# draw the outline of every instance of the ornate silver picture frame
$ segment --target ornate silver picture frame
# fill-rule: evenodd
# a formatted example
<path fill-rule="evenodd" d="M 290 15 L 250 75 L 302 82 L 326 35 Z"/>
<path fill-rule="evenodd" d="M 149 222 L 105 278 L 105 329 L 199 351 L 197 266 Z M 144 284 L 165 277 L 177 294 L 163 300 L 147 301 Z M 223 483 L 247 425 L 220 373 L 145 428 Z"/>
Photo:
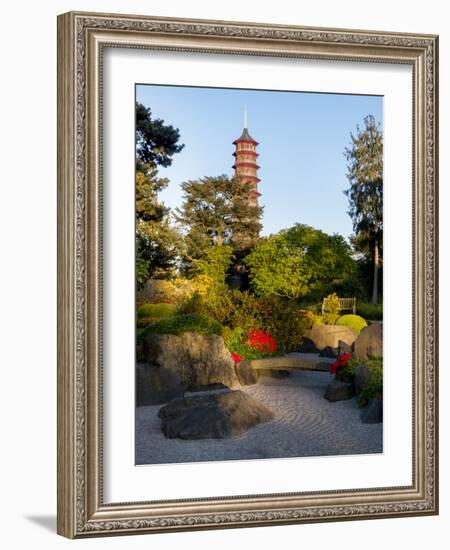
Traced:
<path fill-rule="evenodd" d="M 71 12 L 58 16 L 58 533 L 69 538 L 174 531 L 427 515 L 438 514 L 438 214 L 438 37 L 430 35 L 299 27 L 246 23 Z M 412 68 L 412 194 L 406 199 L 412 201 L 413 298 L 411 350 L 406 350 L 412 357 L 412 484 L 405 486 L 347 488 L 299 492 L 265 493 L 263 486 L 257 494 L 192 498 L 155 499 L 150 489 L 146 501 L 105 502 L 103 427 L 103 252 L 102 193 L 103 187 L 102 118 L 103 57 L 106 48 L 138 48 L 150 53 L 157 51 L 194 52 L 203 56 L 233 54 L 257 57 L 323 60 L 363 63 L 403 64 Z"/>

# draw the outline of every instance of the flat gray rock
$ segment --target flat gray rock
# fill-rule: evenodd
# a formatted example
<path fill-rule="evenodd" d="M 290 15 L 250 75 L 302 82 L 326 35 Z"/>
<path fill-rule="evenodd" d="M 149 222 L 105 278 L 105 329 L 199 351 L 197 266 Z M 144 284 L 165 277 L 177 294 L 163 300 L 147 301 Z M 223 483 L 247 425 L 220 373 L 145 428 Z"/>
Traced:
<path fill-rule="evenodd" d="M 328 401 L 333 402 L 351 399 L 355 395 L 353 383 L 347 383 L 337 380 L 333 380 L 327 387 L 324 396 Z"/>
<path fill-rule="evenodd" d="M 250 396 L 242 391 L 229 391 L 206 395 L 194 395 L 174 400 L 160 409 L 158 415 L 161 420 L 161 428 L 166 438 L 177 438 L 189 440 L 194 439 L 206 439 L 211 438 L 220 439 L 240 434 L 261 423 L 273 419 L 273 413 Z"/>

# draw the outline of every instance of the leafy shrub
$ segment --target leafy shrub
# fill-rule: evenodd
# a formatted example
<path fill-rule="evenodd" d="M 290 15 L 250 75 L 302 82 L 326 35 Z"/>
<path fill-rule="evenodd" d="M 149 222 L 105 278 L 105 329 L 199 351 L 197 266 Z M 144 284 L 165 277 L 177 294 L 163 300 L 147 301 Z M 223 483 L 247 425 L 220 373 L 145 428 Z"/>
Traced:
<path fill-rule="evenodd" d="M 361 365 L 365 365 L 371 370 L 371 378 L 369 383 L 361 392 L 357 400 L 358 406 L 362 407 L 366 406 L 371 398 L 382 398 L 383 394 L 383 362 L 382 358 L 374 358 L 368 360 L 354 359 L 350 359 L 343 368 L 338 368 L 336 371 L 336 379 L 343 382 L 352 383 L 354 380 L 354 373 L 356 368 Z"/>
<path fill-rule="evenodd" d="M 198 294 L 193 295 L 184 302 L 179 311 L 183 313 L 206 315 L 217 320 L 223 325 L 232 329 L 243 327 L 248 331 L 252 330 L 268 332 L 273 335 L 277 342 L 289 350 L 299 349 L 305 331 L 312 326 L 312 314 L 287 301 L 277 297 L 260 298 L 247 291 L 234 290 L 230 291 L 226 286 L 215 285 L 204 297 Z"/>
<path fill-rule="evenodd" d="M 294 303 L 286 301 L 276 297 L 271 297 L 260 301 L 259 310 L 259 318 L 260 326 L 254 328 L 268 332 L 273 335 L 279 345 L 284 347 L 287 351 L 297 350 L 301 345 L 303 337 L 307 329 L 311 328 L 312 324 L 311 313 L 300 308 Z"/>
<path fill-rule="evenodd" d="M 326 313 L 331 314 L 336 316 L 336 319 L 339 315 L 340 311 L 340 304 L 339 299 L 336 293 L 332 293 L 325 297 L 323 303 L 323 312 Z"/>
<path fill-rule="evenodd" d="M 314 315 L 314 317 L 312 319 L 312 325 L 323 325 L 325 324 L 325 320 L 323 316 L 321 315 Z"/>
<path fill-rule="evenodd" d="M 325 313 L 322 315 L 314 315 L 312 319 L 312 325 L 334 325 L 339 317 L 339 315 L 337 314 L 329 313 Z"/>
<path fill-rule="evenodd" d="M 230 268 L 233 257 L 232 247 L 228 245 L 224 245 L 220 246 L 216 245 L 208 248 L 205 256 L 201 259 L 194 261 L 195 270 L 198 276 L 203 276 L 208 278 L 212 284 L 224 284 L 225 282 L 227 272 Z"/>
<path fill-rule="evenodd" d="M 169 303 L 147 303 L 143 304 L 137 308 L 137 315 L 138 319 L 147 318 L 153 318 L 157 319 L 171 316 L 176 313 L 176 309 L 174 305 Z"/>
<path fill-rule="evenodd" d="M 207 316 L 195 314 L 184 314 L 164 318 L 147 326 L 139 335 L 144 336 L 150 334 L 168 334 L 177 335 L 186 332 L 192 332 L 207 335 L 222 335 L 223 327 L 220 322 Z"/>
<path fill-rule="evenodd" d="M 172 303 L 178 306 L 196 291 L 195 284 L 192 280 L 181 278 L 175 278 L 170 280 L 166 279 L 151 279 L 147 280 L 143 288 L 138 291 L 137 296 L 137 300 L 138 304 L 153 303 Z"/>
<path fill-rule="evenodd" d="M 383 395 L 383 373 L 382 362 L 379 364 L 374 364 L 370 367 L 371 371 L 371 377 L 370 381 L 368 385 L 364 387 L 359 396 L 357 401 L 359 406 L 362 407 L 366 406 L 371 398 L 377 398 L 382 399 Z"/>
<path fill-rule="evenodd" d="M 349 372 L 345 370 L 351 357 L 351 353 L 344 353 L 346 354 L 339 355 L 336 361 L 330 365 L 330 370 L 329 368 L 330 373 L 335 374 L 337 379 L 344 381 L 348 381 L 342 378 L 346 378 L 345 374 Z"/>
<path fill-rule="evenodd" d="M 346 326 L 352 329 L 356 332 L 359 333 L 363 328 L 367 326 L 365 319 L 357 315 L 350 314 L 344 315 L 338 318 L 335 324 L 341 326 Z"/>
<path fill-rule="evenodd" d="M 381 304 L 359 303 L 356 309 L 356 313 L 366 319 L 373 320 L 383 320 L 383 305 Z"/>

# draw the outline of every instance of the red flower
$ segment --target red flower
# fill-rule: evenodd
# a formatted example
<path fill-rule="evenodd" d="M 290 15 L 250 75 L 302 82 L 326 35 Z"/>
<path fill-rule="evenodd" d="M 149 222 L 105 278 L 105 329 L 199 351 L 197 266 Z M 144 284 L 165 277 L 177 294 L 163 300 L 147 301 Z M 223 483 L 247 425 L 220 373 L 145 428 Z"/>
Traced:
<path fill-rule="evenodd" d="M 251 348 L 268 353 L 272 353 L 277 351 L 277 344 L 275 339 L 270 334 L 260 331 L 252 330 L 248 332 L 248 339 L 247 343 Z"/>
<path fill-rule="evenodd" d="M 235 365 L 237 365 L 242 359 L 242 357 L 238 354 L 235 352 L 231 352 L 231 355 L 234 361 Z"/>
<path fill-rule="evenodd" d="M 339 370 L 346 367 L 347 363 L 350 359 L 351 358 L 351 354 L 349 353 L 345 353 L 345 354 L 338 356 L 338 358 L 335 362 L 330 365 L 330 370 L 329 368 L 330 373 L 335 374 Z"/>

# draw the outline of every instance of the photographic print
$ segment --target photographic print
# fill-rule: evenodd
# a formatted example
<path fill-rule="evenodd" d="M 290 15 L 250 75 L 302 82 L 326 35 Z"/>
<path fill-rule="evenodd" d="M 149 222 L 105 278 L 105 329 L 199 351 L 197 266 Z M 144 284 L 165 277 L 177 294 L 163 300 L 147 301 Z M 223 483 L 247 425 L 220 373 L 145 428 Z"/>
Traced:
<path fill-rule="evenodd" d="M 438 245 L 438 66 L 437 35 L 111 14 L 72 12 L 58 16 L 58 534 L 71 538 L 430 515 L 438 514 Z"/>
<path fill-rule="evenodd" d="M 383 453 L 383 100 L 382 96 L 137 84 L 135 89 L 136 205 L 136 387 L 135 460 L 137 465 Z"/>

